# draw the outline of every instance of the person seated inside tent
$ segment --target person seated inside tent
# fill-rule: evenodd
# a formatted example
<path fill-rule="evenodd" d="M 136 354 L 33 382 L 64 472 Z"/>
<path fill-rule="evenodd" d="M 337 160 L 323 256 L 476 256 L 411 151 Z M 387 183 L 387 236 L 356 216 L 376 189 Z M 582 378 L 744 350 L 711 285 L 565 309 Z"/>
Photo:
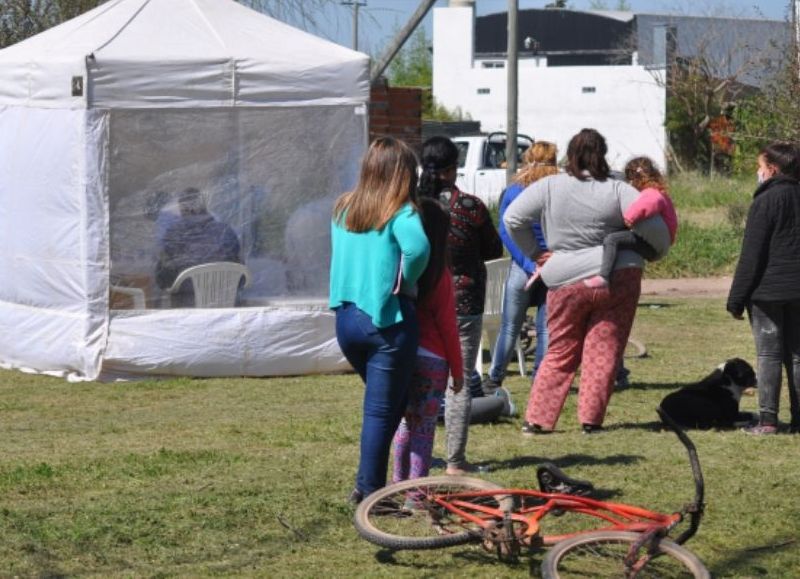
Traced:
<path fill-rule="evenodd" d="M 221 222 L 209 212 L 202 194 L 197 188 L 190 187 L 178 194 L 179 216 L 169 225 L 161 241 L 160 254 L 155 273 L 158 286 L 163 289 L 170 288 L 179 274 L 189 267 L 215 262 L 233 262 L 242 263 L 240 243 L 236 234 L 230 226 Z M 195 304 L 191 282 L 187 280 L 172 297 L 172 307 L 190 307 Z"/>

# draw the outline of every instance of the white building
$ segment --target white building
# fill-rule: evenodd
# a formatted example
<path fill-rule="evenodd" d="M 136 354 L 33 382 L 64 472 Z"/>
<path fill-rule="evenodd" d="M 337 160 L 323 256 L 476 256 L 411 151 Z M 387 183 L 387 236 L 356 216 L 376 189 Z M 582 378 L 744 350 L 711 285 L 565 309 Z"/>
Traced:
<path fill-rule="evenodd" d="M 666 96 L 663 82 L 667 59 L 689 55 L 701 45 L 708 51 L 709 41 L 717 52 L 726 54 L 719 60 L 732 69 L 753 50 L 769 51 L 770 44 L 785 37 L 787 27 L 784 22 L 653 15 L 628 12 L 583 12 L 561 9 L 532 9 L 519 11 L 519 84 L 518 131 L 539 140 L 554 141 L 563 155 L 570 137 L 584 127 L 596 128 L 606 137 L 609 146 L 608 161 L 617 170 L 633 155 L 647 155 L 665 167 L 667 142 L 665 130 Z M 507 76 L 506 71 L 507 15 L 503 13 L 475 17 L 474 0 L 451 0 L 450 6 L 434 10 L 433 45 L 433 94 L 438 102 L 451 109 L 458 108 L 482 123 L 483 132 L 506 130 Z"/>

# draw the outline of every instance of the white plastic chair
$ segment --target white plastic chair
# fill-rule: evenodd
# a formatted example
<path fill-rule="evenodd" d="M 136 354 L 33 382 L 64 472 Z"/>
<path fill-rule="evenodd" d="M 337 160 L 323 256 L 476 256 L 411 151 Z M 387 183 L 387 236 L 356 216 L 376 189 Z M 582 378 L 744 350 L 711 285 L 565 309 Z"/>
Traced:
<path fill-rule="evenodd" d="M 193 285 L 195 308 L 222 308 L 235 306 L 238 291 L 242 277 L 244 277 L 244 288 L 251 284 L 251 275 L 249 269 L 240 263 L 230 262 L 214 262 L 188 268 L 181 272 L 167 291 L 170 295 L 177 293 L 185 281 L 190 280 Z"/>
<path fill-rule="evenodd" d="M 486 262 L 487 276 L 486 294 L 482 322 L 482 332 L 478 358 L 476 364 L 476 370 L 483 375 L 483 352 L 485 348 L 492 356 L 502 322 L 502 307 L 506 282 L 510 264 L 510 258 L 502 258 Z M 519 367 L 520 375 L 525 377 L 525 356 L 518 337 L 516 343 L 516 349 Z"/>

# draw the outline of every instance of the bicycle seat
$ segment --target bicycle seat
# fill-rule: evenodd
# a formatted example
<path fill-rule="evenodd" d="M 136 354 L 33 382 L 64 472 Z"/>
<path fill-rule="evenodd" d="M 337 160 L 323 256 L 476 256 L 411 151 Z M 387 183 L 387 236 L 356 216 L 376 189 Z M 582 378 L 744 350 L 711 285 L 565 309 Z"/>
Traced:
<path fill-rule="evenodd" d="M 549 493 L 569 494 L 579 496 L 590 496 L 594 490 L 593 484 L 589 482 L 572 478 L 568 476 L 560 469 L 552 463 L 547 462 L 540 465 L 537 469 L 537 478 L 539 483 L 539 487 L 542 492 Z"/>

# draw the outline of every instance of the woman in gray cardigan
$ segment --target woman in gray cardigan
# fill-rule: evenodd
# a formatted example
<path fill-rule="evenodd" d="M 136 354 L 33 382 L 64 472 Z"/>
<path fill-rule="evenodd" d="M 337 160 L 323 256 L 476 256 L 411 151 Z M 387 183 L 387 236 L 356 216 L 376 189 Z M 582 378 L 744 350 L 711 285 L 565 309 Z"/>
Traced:
<path fill-rule="evenodd" d="M 554 429 L 576 371 L 582 365 L 578 407 L 578 417 L 584 432 L 591 433 L 601 428 L 612 391 L 615 374 L 631 329 L 640 292 L 644 259 L 633 251 L 619 251 L 609 287 L 597 289 L 586 287 L 583 280 L 598 274 L 601 265 L 604 237 L 610 233 L 624 229 L 623 212 L 640 194 L 633 187 L 609 177 L 610 170 L 605 158 L 607 148 L 605 140 L 595 129 L 584 129 L 571 139 L 568 147 L 566 173 L 537 181 L 516 198 L 504 213 L 504 223 L 513 241 L 528 255 L 542 264 L 541 277 L 550 290 L 547 297 L 549 348 L 533 383 L 522 430 L 524 434 L 548 433 Z M 642 221 L 635 230 L 655 248 L 660 258 L 667 254 L 670 243 L 669 234 L 661 216 Z M 530 228 L 533 222 L 540 222 L 552 255 L 542 254 Z"/>

